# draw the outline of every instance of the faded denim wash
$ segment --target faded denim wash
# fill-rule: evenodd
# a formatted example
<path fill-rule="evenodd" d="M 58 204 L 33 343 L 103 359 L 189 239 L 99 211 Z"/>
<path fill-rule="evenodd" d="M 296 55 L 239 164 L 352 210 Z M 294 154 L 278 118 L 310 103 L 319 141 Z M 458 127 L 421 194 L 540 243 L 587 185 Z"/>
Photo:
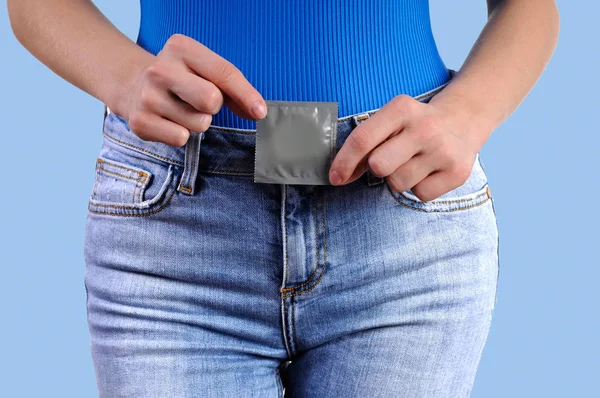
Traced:
<path fill-rule="evenodd" d="M 491 192 L 480 156 L 476 158 L 468 181 L 431 202 L 421 202 L 410 190 L 400 193 L 391 190 L 384 179 L 368 174 L 344 186 L 271 184 L 253 183 L 255 130 L 211 127 L 205 132 L 192 134 L 183 148 L 141 139 L 131 132 L 126 121 L 106 108 L 101 149 L 96 164 L 96 176 L 89 201 L 84 248 L 86 267 L 87 318 L 98 390 L 101 397 L 281 397 L 285 388 L 286 397 L 469 397 L 491 322 L 498 282 L 498 230 Z M 337 150 L 354 128 L 376 112 L 371 111 L 338 119 Z M 441 86 L 416 98 L 425 103 L 445 86 Z"/>

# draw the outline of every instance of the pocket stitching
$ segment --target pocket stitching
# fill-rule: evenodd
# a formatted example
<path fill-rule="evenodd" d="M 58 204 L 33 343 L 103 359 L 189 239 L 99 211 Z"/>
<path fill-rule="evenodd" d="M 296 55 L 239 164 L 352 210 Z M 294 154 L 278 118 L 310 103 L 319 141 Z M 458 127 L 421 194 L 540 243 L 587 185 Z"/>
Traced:
<path fill-rule="evenodd" d="M 484 187 L 480 189 L 481 192 L 472 193 L 473 197 L 467 198 L 463 197 L 459 198 L 440 201 L 420 202 L 414 200 L 408 197 L 401 192 L 393 191 L 386 180 L 385 184 L 389 192 L 396 202 L 408 208 L 424 212 L 449 212 L 465 210 L 482 205 L 490 200 L 491 196 L 488 182 L 485 183 Z M 453 209 L 444 207 L 440 208 L 435 207 L 436 205 L 445 204 L 451 204 L 462 203 L 460 202 L 468 203 L 471 205 L 457 207 Z M 417 207 L 403 201 L 415 203 L 424 207 Z M 478 201 L 482 196 L 486 196 L 486 199 Z M 399 196 L 404 198 L 400 200 Z"/>
<path fill-rule="evenodd" d="M 101 164 L 107 164 L 111 166 L 119 168 L 130 171 L 139 175 L 147 175 L 148 172 L 139 168 L 134 168 L 133 166 L 129 166 L 117 161 L 112 160 L 108 160 L 103 157 L 97 157 L 97 168 L 107 171 Z M 117 172 L 112 172 L 115 173 Z"/>
<path fill-rule="evenodd" d="M 115 203 L 115 204 L 99 201 L 90 197 L 88 201 L 88 211 L 92 213 L 113 216 L 146 216 L 154 214 L 158 212 L 168 205 L 176 191 L 176 186 L 178 182 L 178 175 L 176 172 L 176 166 L 169 164 L 168 169 L 167 176 L 164 182 L 156 196 L 149 200 L 131 204 Z M 97 210 L 93 207 L 99 207 L 105 210 Z M 131 211 L 135 213 L 124 213 L 124 211 Z M 160 204 L 158 208 L 154 209 L 152 208 Z"/>
<path fill-rule="evenodd" d="M 132 193 L 132 202 L 133 204 L 141 202 L 143 193 L 149 179 L 152 173 L 142 169 L 131 166 L 115 160 L 109 160 L 99 155 L 96 160 L 96 172 L 97 174 L 91 198 L 97 197 L 97 186 L 100 179 L 98 174 L 110 175 L 137 182 Z M 122 169 L 138 175 L 138 177 L 136 178 L 107 169 L 104 165 L 109 165 L 112 167 Z"/>
<path fill-rule="evenodd" d="M 461 202 L 470 202 L 475 200 L 482 196 L 487 195 L 487 188 L 488 184 L 486 183 L 484 187 L 479 190 L 479 192 L 475 192 L 471 194 L 466 195 L 463 197 L 445 200 L 439 200 L 435 199 L 431 201 L 425 202 L 421 201 L 417 201 L 411 198 L 403 192 L 398 193 L 408 200 L 411 201 L 424 204 L 424 205 L 431 204 L 449 204 Z"/>
<path fill-rule="evenodd" d="M 158 208 L 152 211 L 143 213 L 137 213 L 132 214 L 128 213 L 122 213 L 106 211 L 99 211 L 93 210 L 89 207 L 93 204 L 89 203 L 88 208 L 89 212 L 97 214 L 112 216 L 134 217 L 138 217 L 149 216 L 154 214 L 160 211 L 167 206 L 170 202 L 173 196 L 177 191 L 174 189 L 163 204 Z M 135 208 L 134 208 L 130 210 L 140 210 Z"/>
<path fill-rule="evenodd" d="M 110 141 L 115 145 L 144 154 L 153 158 L 158 159 L 166 163 L 175 165 L 184 166 L 184 163 L 176 160 L 159 155 L 153 152 L 137 146 L 128 143 L 120 140 L 110 135 L 104 130 L 103 134 L 106 139 Z"/>

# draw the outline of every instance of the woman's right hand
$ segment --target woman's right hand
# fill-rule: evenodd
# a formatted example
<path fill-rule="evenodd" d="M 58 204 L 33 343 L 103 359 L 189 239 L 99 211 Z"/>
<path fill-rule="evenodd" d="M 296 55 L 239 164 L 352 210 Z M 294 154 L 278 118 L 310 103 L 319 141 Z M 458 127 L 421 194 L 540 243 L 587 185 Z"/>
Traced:
<path fill-rule="evenodd" d="M 180 147 L 186 144 L 190 131 L 199 132 L 206 131 L 212 121 L 212 115 L 216 114 L 224 104 L 240 117 L 251 119 L 262 119 L 266 114 L 266 105 L 261 95 L 246 79 L 239 69 L 231 63 L 192 38 L 179 34 L 170 37 L 163 48 L 142 71 L 133 78 L 132 89 L 121 101 L 122 116 L 128 121 L 131 131 L 144 140 L 162 142 L 172 146 Z"/>

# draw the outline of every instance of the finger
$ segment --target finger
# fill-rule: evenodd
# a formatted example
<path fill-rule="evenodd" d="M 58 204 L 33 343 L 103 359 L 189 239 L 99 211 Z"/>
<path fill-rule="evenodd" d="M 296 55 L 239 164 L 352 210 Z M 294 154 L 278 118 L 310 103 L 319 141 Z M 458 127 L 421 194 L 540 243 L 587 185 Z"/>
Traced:
<path fill-rule="evenodd" d="M 355 181 L 356 180 L 362 176 L 365 172 L 369 170 L 368 161 L 367 163 L 368 158 L 366 156 L 359 164 L 354 171 L 352 175 L 348 178 L 344 184 L 348 184 Z"/>
<path fill-rule="evenodd" d="M 148 78 L 155 87 L 163 88 L 174 94 L 182 100 L 189 104 L 201 113 L 215 114 L 219 111 L 223 104 L 223 96 L 220 90 L 212 83 L 197 75 L 185 65 L 179 65 L 170 60 L 164 60 L 155 63 L 145 70 Z M 156 93 L 152 91 L 152 96 Z"/>
<path fill-rule="evenodd" d="M 161 96 L 161 102 L 157 101 L 156 109 L 150 109 L 155 112 L 155 113 L 192 131 L 199 132 L 207 131 L 212 121 L 212 114 L 200 113 L 196 109 L 173 94 L 169 94 L 166 96 Z"/>
<path fill-rule="evenodd" d="M 408 96 L 397 96 L 386 104 L 369 118 L 354 129 L 347 138 L 333 160 L 331 169 L 330 180 L 337 180 L 332 174 L 337 172 L 339 184 L 344 183 L 353 172 L 359 162 L 374 148 L 391 135 L 396 134 L 403 129 L 413 109 L 415 100 Z"/>
<path fill-rule="evenodd" d="M 252 119 L 254 118 L 254 116 L 250 114 L 242 108 L 234 101 L 229 97 L 226 95 L 224 95 L 224 104 L 234 113 L 239 116 L 243 118 Z"/>
<path fill-rule="evenodd" d="M 386 177 L 387 183 L 393 191 L 402 192 L 410 189 L 420 182 L 436 169 L 432 166 L 430 157 L 423 155 L 418 155 L 411 158 L 391 174 Z"/>
<path fill-rule="evenodd" d="M 455 188 L 450 174 L 443 170 L 439 170 L 434 172 L 418 183 L 412 188 L 412 192 L 420 199 L 424 201 L 430 201 L 439 197 L 443 194 L 450 191 Z"/>
<path fill-rule="evenodd" d="M 213 115 L 219 112 L 223 105 L 224 101 L 222 92 L 211 82 L 197 76 L 191 73 L 185 73 L 180 75 L 169 88 L 172 93 L 176 95 L 182 100 L 189 104 L 199 112 Z"/>
<path fill-rule="evenodd" d="M 213 115 L 219 112 L 224 104 L 233 112 L 240 117 L 248 119 L 255 119 L 254 115 L 249 113 L 246 109 L 241 107 L 229 97 L 225 95 L 212 83 L 194 74 L 189 74 L 196 79 L 198 79 L 207 84 L 205 87 L 200 87 L 194 88 L 193 81 L 188 84 L 184 83 L 180 85 L 181 89 L 171 88 L 170 90 L 184 101 L 191 104 L 200 112 Z"/>
<path fill-rule="evenodd" d="M 181 147 L 186 144 L 190 134 L 189 130 L 180 125 L 155 114 L 137 112 L 129 119 L 129 127 L 137 136 L 144 140 L 162 142 L 175 147 Z"/>
<path fill-rule="evenodd" d="M 376 175 L 382 177 L 388 176 L 414 156 L 418 154 L 422 151 L 423 147 L 422 141 L 416 136 L 410 133 L 409 129 L 404 129 L 402 132 L 393 136 L 372 150 L 368 156 L 368 164 L 371 171 Z"/>
<path fill-rule="evenodd" d="M 254 115 L 255 118 L 263 118 L 266 114 L 266 104 L 260 94 L 247 80 L 240 70 L 230 62 L 205 46 L 201 43 L 193 39 L 183 35 L 175 35 L 170 38 L 167 45 L 171 48 L 173 52 L 179 55 L 187 66 L 192 69 L 195 73 L 216 85 L 216 86 L 243 108 L 249 114 Z"/>

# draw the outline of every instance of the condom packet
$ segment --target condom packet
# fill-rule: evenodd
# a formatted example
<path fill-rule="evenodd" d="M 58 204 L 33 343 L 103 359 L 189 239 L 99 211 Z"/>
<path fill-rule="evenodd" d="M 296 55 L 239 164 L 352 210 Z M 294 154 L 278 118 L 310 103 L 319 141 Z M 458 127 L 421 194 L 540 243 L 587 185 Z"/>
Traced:
<path fill-rule="evenodd" d="M 254 179 L 254 183 L 269 183 L 315 185 L 331 185 L 329 181 L 329 169 L 335 155 L 337 134 L 338 102 L 314 102 L 266 100 L 267 108 L 267 116 L 256 121 L 256 137 Z"/>

